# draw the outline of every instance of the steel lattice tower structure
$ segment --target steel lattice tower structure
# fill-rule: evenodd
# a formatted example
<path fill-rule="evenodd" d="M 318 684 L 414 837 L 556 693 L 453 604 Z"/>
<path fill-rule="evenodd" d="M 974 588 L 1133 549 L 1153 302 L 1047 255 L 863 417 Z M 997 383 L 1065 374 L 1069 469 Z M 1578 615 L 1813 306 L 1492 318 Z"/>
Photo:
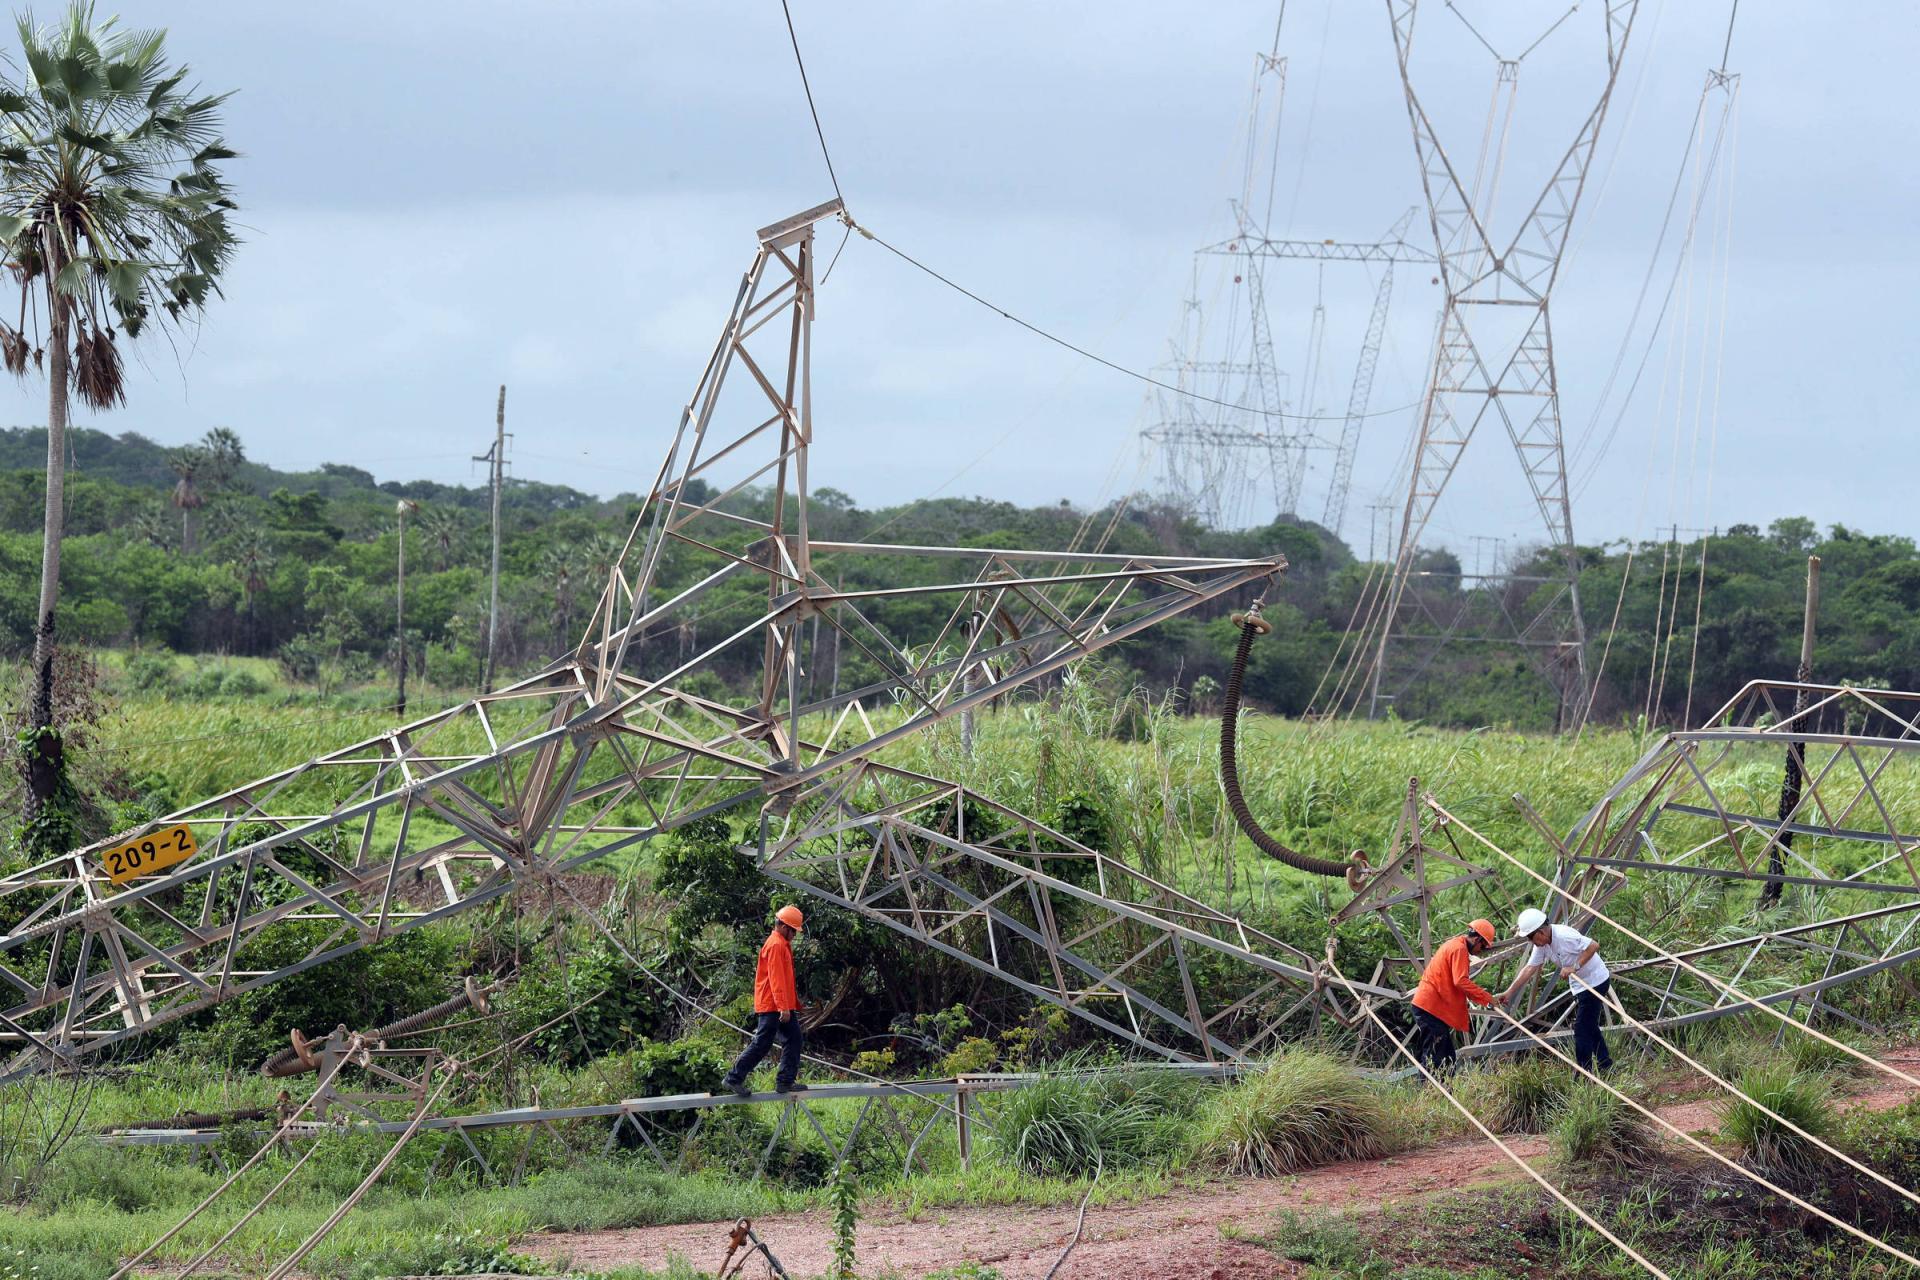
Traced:
<path fill-rule="evenodd" d="M 1510 643 L 1547 654 L 1546 669 L 1559 694 L 1562 715 L 1583 702 L 1589 678 L 1550 318 L 1551 294 L 1623 59 L 1639 0 L 1607 0 L 1604 19 L 1608 61 L 1604 85 L 1573 141 L 1510 240 L 1495 241 L 1477 176 L 1470 189 L 1450 159 L 1415 88 L 1409 65 L 1418 0 L 1387 0 L 1390 23 L 1445 296 L 1442 319 L 1417 435 L 1397 551 L 1373 661 L 1369 714 L 1379 711 L 1382 679 L 1400 622 L 1412 619 L 1406 592 L 1423 532 L 1465 449 L 1488 416 L 1498 419 L 1519 459 L 1550 545 L 1563 563 L 1565 577 L 1532 594 L 1526 614 L 1504 618 L 1513 633 Z M 1518 60 L 1498 59 L 1495 90 L 1517 83 Z"/>

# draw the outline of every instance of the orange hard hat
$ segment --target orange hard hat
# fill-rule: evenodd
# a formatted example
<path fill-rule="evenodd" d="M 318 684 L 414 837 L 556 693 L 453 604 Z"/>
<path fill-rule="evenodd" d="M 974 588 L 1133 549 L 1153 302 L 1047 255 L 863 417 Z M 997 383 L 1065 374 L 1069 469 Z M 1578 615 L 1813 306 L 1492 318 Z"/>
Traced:
<path fill-rule="evenodd" d="M 1483 918 L 1472 920 L 1469 927 L 1472 931 L 1478 934 L 1487 945 L 1492 946 L 1496 939 L 1495 929 L 1491 922 Z"/>
<path fill-rule="evenodd" d="M 779 909 L 776 915 L 776 919 L 792 928 L 797 932 L 802 930 L 804 922 L 804 915 L 797 906 L 790 904 Z"/>

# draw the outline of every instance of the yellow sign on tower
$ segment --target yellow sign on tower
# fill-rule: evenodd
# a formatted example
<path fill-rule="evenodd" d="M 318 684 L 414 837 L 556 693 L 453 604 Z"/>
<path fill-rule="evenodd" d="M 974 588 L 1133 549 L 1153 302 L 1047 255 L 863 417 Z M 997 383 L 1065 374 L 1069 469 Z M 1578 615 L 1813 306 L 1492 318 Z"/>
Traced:
<path fill-rule="evenodd" d="M 199 851 L 189 826 L 182 824 L 149 833 L 137 839 L 114 845 L 102 854 L 102 864 L 112 884 L 120 884 L 144 875 L 152 874 L 188 860 Z"/>

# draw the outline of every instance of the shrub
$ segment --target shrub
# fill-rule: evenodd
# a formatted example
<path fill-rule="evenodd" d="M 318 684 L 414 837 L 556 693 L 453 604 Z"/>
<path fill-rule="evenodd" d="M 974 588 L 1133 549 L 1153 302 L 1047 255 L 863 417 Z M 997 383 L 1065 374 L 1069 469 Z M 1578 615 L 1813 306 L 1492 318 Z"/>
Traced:
<path fill-rule="evenodd" d="M 1819 1168 L 1819 1149 L 1761 1108 L 1760 1104 L 1809 1133 L 1823 1138 L 1832 1131 L 1835 1121 L 1830 1084 L 1819 1075 L 1796 1071 L 1789 1062 L 1772 1062 L 1753 1067 L 1741 1075 L 1735 1084 L 1744 1097 L 1729 1099 L 1720 1106 L 1722 1136 L 1738 1146 L 1743 1162 L 1760 1173 L 1802 1180 Z"/>
<path fill-rule="evenodd" d="M 128 682 L 137 690 L 152 692 L 167 692 L 176 685 L 174 654 L 164 649 L 143 651 L 128 658 L 125 669 Z"/>
<path fill-rule="evenodd" d="M 254 673 L 244 668 L 234 668 L 224 673 L 220 681 L 220 691 L 224 696 L 242 698 L 259 696 L 269 691 L 270 685 Z"/>
<path fill-rule="evenodd" d="M 1219 1093 L 1201 1121 L 1194 1149 L 1203 1160 L 1238 1175 L 1271 1176 L 1347 1159 L 1372 1158 L 1386 1153 L 1389 1118 L 1384 1100 L 1346 1065 L 1321 1052 L 1293 1048 L 1272 1059 L 1265 1071 Z"/>
<path fill-rule="evenodd" d="M 980 1037 L 969 1037 L 962 1040 L 958 1046 L 943 1058 L 936 1073 L 943 1076 L 954 1076 L 980 1074 L 992 1070 L 998 1059 L 998 1048 L 993 1041 Z"/>
<path fill-rule="evenodd" d="M 281 671 L 289 681 L 307 683 L 317 681 L 330 648 L 321 636 L 311 633 L 305 633 L 291 638 L 282 644 L 277 655 Z"/>
<path fill-rule="evenodd" d="M 1563 1170 L 1594 1166 L 1612 1173 L 1645 1167 L 1653 1155 L 1657 1139 L 1648 1121 L 1626 1102 L 1595 1083 L 1583 1082 L 1571 1085 L 1554 1116 L 1552 1132 L 1554 1150 Z"/>
<path fill-rule="evenodd" d="M 581 1065 L 595 1057 L 625 1049 L 662 1031 L 671 1012 L 669 1000 L 652 980 L 629 963 L 607 940 L 597 937 L 566 953 L 562 961 L 525 969 L 499 1002 L 511 1025 L 519 1032 L 534 1032 L 531 1043 L 541 1058 L 571 1066 Z"/>
<path fill-rule="evenodd" d="M 1546 1056 L 1526 1054 L 1482 1076 L 1485 1099 L 1479 1111 L 1482 1120 L 1497 1133 L 1544 1133 L 1552 1126 L 1555 1112 L 1564 1104 L 1573 1081 L 1571 1074 L 1562 1064 Z"/>

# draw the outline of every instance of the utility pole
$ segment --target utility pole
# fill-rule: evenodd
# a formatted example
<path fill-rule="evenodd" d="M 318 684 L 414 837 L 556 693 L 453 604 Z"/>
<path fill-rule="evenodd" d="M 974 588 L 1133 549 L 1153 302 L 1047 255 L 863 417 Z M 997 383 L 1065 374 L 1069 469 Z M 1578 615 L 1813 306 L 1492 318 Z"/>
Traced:
<path fill-rule="evenodd" d="M 1772 907 L 1780 902 L 1785 871 L 1785 852 L 1793 845 L 1793 833 L 1789 825 L 1800 805 L 1805 768 L 1803 744 L 1795 738 L 1789 740 L 1777 813 L 1779 826 L 1769 851 L 1768 874 L 1771 878 L 1764 884 L 1760 897 L 1761 906 Z M 1819 593 L 1820 557 L 1809 556 L 1804 600 L 1802 644 L 1795 680 L 1801 687 L 1795 691 L 1793 732 L 1803 734 L 1808 730 L 1797 718 L 1805 712 L 1809 699 L 1807 685 L 1811 680 Z"/>
<path fill-rule="evenodd" d="M 404 719 L 407 704 L 406 679 L 408 663 L 404 621 L 405 547 L 406 516 L 410 513 L 418 510 L 418 503 L 402 498 L 396 505 L 398 532 L 396 613 L 397 688 L 396 697 L 396 714 Z"/>
<path fill-rule="evenodd" d="M 474 456 L 475 461 L 489 461 L 491 466 L 491 534 L 490 595 L 487 636 L 482 682 L 483 692 L 490 693 L 493 687 L 499 606 L 499 587 L 501 544 L 501 515 L 504 457 L 504 411 L 506 387 L 503 383 L 499 389 L 496 411 L 496 432 L 495 439 L 488 453 Z"/>

